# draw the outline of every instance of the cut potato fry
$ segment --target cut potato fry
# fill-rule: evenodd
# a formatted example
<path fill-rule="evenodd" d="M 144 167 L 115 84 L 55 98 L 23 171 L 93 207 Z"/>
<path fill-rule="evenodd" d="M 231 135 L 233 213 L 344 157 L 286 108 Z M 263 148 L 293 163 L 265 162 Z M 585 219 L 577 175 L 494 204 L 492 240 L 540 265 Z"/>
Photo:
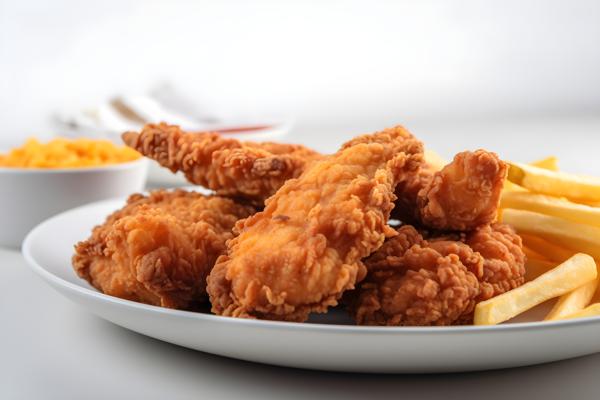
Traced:
<path fill-rule="evenodd" d="M 562 319 L 588 318 L 586 317 L 589 317 L 600 316 L 600 303 L 595 303 L 580 311 L 570 315 Z"/>
<path fill-rule="evenodd" d="M 594 257 L 600 259 L 600 228 L 592 226 L 576 223 L 559 218 L 545 215 L 529 211 L 510 209 L 504 209 L 501 215 L 503 222 L 513 226 L 520 233 L 527 233 L 538 236 L 558 243 L 562 246 L 575 251 L 589 254 Z"/>
<path fill-rule="evenodd" d="M 494 325 L 508 320 L 548 300 L 565 294 L 597 278 L 597 271 L 594 259 L 587 254 L 577 254 L 568 260 L 534 280 L 526 283 L 522 286 L 491 299 L 480 303 L 476 306 L 474 318 L 475 325 Z"/>
<path fill-rule="evenodd" d="M 530 163 L 530 165 L 541 168 L 553 171 L 558 171 L 558 161 L 557 157 L 553 156 L 551 156 L 546 158 Z"/>
<path fill-rule="evenodd" d="M 503 193 L 505 193 L 514 191 L 521 192 L 527 192 L 527 190 L 507 180 L 504 182 Z"/>
<path fill-rule="evenodd" d="M 541 259 L 534 258 L 528 257 L 526 264 L 526 272 L 525 277 L 526 281 L 531 281 L 535 279 L 541 275 L 556 267 L 557 263 Z"/>
<path fill-rule="evenodd" d="M 503 192 L 501 200 L 501 207 L 519 209 L 532 211 L 558 217 L 578 223 L 592 225 L 600 227 L 600 208 L 593 207 L 586 205 L 574 203 L 566 199 L 523 191 L 510 191 Z"/>
<path fill-rule="evenodd" d="M 564 196 L 575 200 L 584 201 L 600 202 L 600 178 L 569 174 L 563 172 L 553 171 L 531 165 L 509 162 L 509 167 L 508 180 L 533 192 L 561 197 Z"/>
<path fill-rule="evenodd" d="M 510 168 L 500 204 L 499 219 L 515 228 L 523 240 L 523 249 L 527 256 L 526 269 L 526 285 L 477 305 L 475 315 L 475 324 L 496 324 L 507 320 L 553 297 L 561 296 L 546 317 L 546 321 L 600 315 L 600 303 L 587 307 L 592 302 L 600 301 L 600 277 L 598 273 L 599 265 L 591 271 L 595 263 L 589 255 L 576 253 L 586 253 L 600 259 L 600 178 L 558 172 L 557 157 L 549 157 L 529 164 L 508 163 Z M 582 274 L 588 274 L 586 282 Z M 589 278 L 593 272 L 595 277 Z M 570 285 L 571 289 L 564 289 Z"/>
<path fill-rule="evenodd" d="M 596 208 L 600 208 L 600 202 L 594 201 L 578 201 L 578 204 L 581 204 L 586 205 L 590 207 Z"/>
<path fill-rule="evenodd" d="M 553 171 L 558 171 L 558 164 L 557 166 L 558 159 L 553 156 L 540 160 L 530 163 L 530 165 L 541 168 L 546 169 Z M 527 191 L 527 190 L 507 180 L 504 186 L 504 191 L 518 191 L 523 192 Z"/>
<path fill-rule="evenodd" d="M 551 262 L 550 260 L 545 257 L 541 254 L 529 248 L 525 245 L 524 244 L 523 249 L 523 250 L 528 260 L 529 259 L 533 259 L 542 260 L 547 262 Z M 553 266 L 556 266 L 556 262 L 555 265 Z"/>
<path fill-rule="evenodd" d="M 570 315 L 582 310 L 589 305 L 598 287 L 599 279 L 597 278 L 566 294 L 561 296 L 556 303 L 553 308 L 546 317 L 545 320 L 557 320 L 562 319 Z"/>
<path fill-rule="evenodd" d="M 543 260 L 545 259 L 560 263 L 572 257 L 577 252 L 562 247 L 537 236 L 520 233 L 524 245 L 531 251 L 541 255 Z M 534 257 L 539 259 L 541 257 Z"/>
<path fill-rule="evenodd" d="M 438 153 L 432 150 L 426 149 L 424 153 L 424 157 L 427 163 L 430 165 L 437 171 L 441 170 L 444 166 L 448 164 L 448 162 L 443 159 Z"/>

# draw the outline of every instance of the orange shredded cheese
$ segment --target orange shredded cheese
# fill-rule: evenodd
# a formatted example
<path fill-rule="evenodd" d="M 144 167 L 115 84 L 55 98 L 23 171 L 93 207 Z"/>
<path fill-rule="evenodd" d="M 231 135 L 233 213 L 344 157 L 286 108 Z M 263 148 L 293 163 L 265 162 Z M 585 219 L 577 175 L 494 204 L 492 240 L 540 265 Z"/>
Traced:
<path fill-rule="evenodd" d="M 107 140 L 97 140 L 84 138 L 74 139 L 57 138 L 43 144 L 34 138 L 29 138 L 22 147 L 13 149 L 6 154 L 0 154 L 0 167 L 27 168 L 65 168 L 88 167 L 120 163 L 136 160 L 141 157 L 139 153 L 127 146 L 118 146 Z"/>

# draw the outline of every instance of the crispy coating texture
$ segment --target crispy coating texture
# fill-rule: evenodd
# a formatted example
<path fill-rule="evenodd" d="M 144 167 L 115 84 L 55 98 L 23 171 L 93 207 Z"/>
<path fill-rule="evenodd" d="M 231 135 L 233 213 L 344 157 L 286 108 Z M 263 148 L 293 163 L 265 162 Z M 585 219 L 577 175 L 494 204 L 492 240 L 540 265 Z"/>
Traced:
<path fill-rule="evenodd" d="M 237 221 L 254 213 L 254 208 L 237 204 L 229 199 L 178 190 L 171 192 L 160 190 L 145 196 L 140 194 L 132 195 L 125 206 L 108 217 L 105 223 L 95 228 L 90 238 L 77 244 L 72 261 L 75 270 L 79 276 L 104 293 L 126 299 L 170 308 L 189 309 L 206 300 L 206 278 L 216 260 L 225 250 L 225 242 L 233 236 L 231 229 Z"/>
<path fill-rule="evenodd" d="M 480 294 L 478 298 L 478 302 L 486 300 L 522 285 L 525 281 L 525 263 L 526 259 L 523 249 L 522 239 L 511 226 L 505 224 L 498 223 L 490 225 L 483 226 L 468 235 L 462 240 L 476 252 L 480 253 L 484 260 L 483 276 L 479 279 L 480 283 Z"/>
<path fill-rule="evenodd" d="M 350 295 L 348 300 L 350 312 L 358 324 L 369 325 L 414 326 L 445 325 L 472 323 L 473 310 L 476 304 L 524 284 L 525 258 L 520 237 L 507 225 L 495 224 L 482 227 L 468 234 L 434 237 L 427 240 L 412 226 L 407 225 L 400 228 L 397 236 L 390 239 L 376 252 L 364 262 L 369 272 L 366 280 Z"/>
<path fill-rule="evenodd" d="M 405 222 L 439 230 L 447 230 L 466 231 L 495 222 L 501 194 L 508 169 L 507 165 L 494 153 L 483 150 L 478 150 L 474 152 L 463 152 L 456 155 L 453 161 L 438 172 L 434 172 L 432 168 L 424 163 L 419 173 L 400 183 L 397 188 L 396 193 L 398 197 L 397 206 L 398 211 L 394 213 L 395 217 Z"/>
<path fill-rule="evenodd" d="M 308 164 L 324 156 L 301 145 L 283 144 L 268 142 L 263 143 L 245 142 L 223 137 L 216 133 L 189 133 L 182 131 L 178 126 L 161 123 L 146 125 L 141 132 L 127 132 L 122 135 L 123 141 L 129 146 L 174 172 L 182 171 L 191 183 L 201 185 L 216 191 L 219 195 L 244 198 L 260 203 L 281 187 L 286 180 L 297 177 L 302 173 Z"/>
<path fill-rule="evenodd" d="M 380 247 L 386 236 L 394 232 L 386 225 L 395 198 L 392 190 L 400 176 L 416 172 L 421 160 L 422 145 L 401 126 L 370 135 L 360 136 L 345 144 L 336 154 L 314 164 L 299 178 L 290 180 L 267 201 L 265 210 L 237 224 L 239 235 L 228 243 L 227 254 L 220 257 L 208 279 L 208 291 L 214 313 L 228 316 L 293 321 L 305 321 L 311 312 L 326 312 L 328 308 L 337 304 L 344 291 L 354 288 L 356 283 L 364 278 L 366 271 L 361 260 Z M 412 153 L 403 152 L 412 149 Z"/>
<path fill-rule="evenodd" d="M 497 216 L 497 211 L 501 194 L 508 170 L 507 164 L 500 160 L 496 154 L 481 149 L 474 152 L 464 152 L 457 154 L 452 162 L 440 171 L 434 174 L 432 179 L 418 194 L 418 207 L 420 218 L 424 225 L 436 229 L 465 231 L 494 222 Z"/>

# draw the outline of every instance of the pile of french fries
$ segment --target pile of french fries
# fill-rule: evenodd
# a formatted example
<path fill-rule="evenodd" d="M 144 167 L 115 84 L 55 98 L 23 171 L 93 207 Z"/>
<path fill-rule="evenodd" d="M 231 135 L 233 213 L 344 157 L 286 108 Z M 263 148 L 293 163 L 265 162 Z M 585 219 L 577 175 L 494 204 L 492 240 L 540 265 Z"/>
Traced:
<path fill-rule="evenodd" d="M 526 282 L 523 286 L 476 305 L 474 321 L 476 325 L 490 325 L 505 322 L 545 302 L 557 298 L 555 304 L 544 320 L 551 321 L 600 315 L 600 297 L 598 268 L 600 257 L 600 178 L 596 178 L 570 174 L 558 170 L 556 158 L 552 157 L 531 164 L 509 163 L 508 181 L 501 199 L 500 220 L 514 227 L 522 238 L 527 258 Z"/>

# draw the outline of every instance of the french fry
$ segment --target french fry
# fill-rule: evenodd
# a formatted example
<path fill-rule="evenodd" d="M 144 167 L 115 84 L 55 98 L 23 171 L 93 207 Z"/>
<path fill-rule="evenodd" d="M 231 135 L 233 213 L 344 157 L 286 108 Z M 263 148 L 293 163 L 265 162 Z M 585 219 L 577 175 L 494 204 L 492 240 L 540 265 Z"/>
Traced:
<path fill-rule="evenodd" d="M 510 191 L 503 192 L 501 200 L 501 207 L 526 210 L 545 214 L 562 218 L 573 222 L 591 225 L 600 227 L 600 208 L 593 207 L 586 205 L 574 203 L 566 199 L 523 191 Z"/>
<path fill-rule="evenodd" d="M 544 259 L 550 260 L 559 263 L 564 261 L 573 256 L 576 252 L 572 250 L 562 247 L 537 236 L 521 233 L 520 235 L 523 241 L 524 246 L 536 254 L 540 254 Z M 541 257 L 534 257 L 539 259 Z"/>
<path fill-rule="evenodd" d="M 502 221 L 515 227 L 523 239 L 523 248 L 527 256 L 526 269 L 526 279 L 528 283 L 519 288 L 478 305 L 475 314 L 476 324 L 491 324 L 503 322 L 551 298 L 548 293 L 560 289 L 564 290 L 564 285 L 549 278 L 556 280 L 559 272 L 574 263 L 591 267 L 591 258 L 583 254 L 572 255 L 576 252 L 588 253 L 595 257 L 600 257 L 600 179 L 558 172 L 557 157 L 549 157 L 529 164 L 510 163 L 508 178 L 501 199 L 499 217 Z M 584 308 L 593 301 L 600 301 L 600 278 L 598 274 L 599 264 L 595 272 L 596 277 L 562 294 L 545 320 L 555 320 L 600 315 L 600 303 Z M 556 268 L 553 263 L 567 260 Z M 573 284 L 576 279 L 570 279 L 569 284 Z"/>
<path fill-rule="evenodd" d="M 600 206 L 600 202 L 596 201 L 578 201 L 578 204 L 581 204 L 589 206 L 595 208 L 599 208 Z"/>
<path fill-rule="evenodd" d="M 486 301 L 477 304 L 475 311 L 474 320 L 475 325 L 494 325 L 508 320 L 548 300 L 565 294 L 597 278 L 597 269 L 594 259 L 588 255 L 579 253 L 555 268 L 540 276 L 536 279 L 510 291 Z"/>
<path fill-rule="evenodd" d="M 570 315 L 562 319 L 588 318 L 589 317 L 600 316 L 600 303 L 595 303 L 580 311 Z"/>
<path fill-rule="evenodd" d="M 557 264 L 553 262 L 541 259 L 533 258 L 528 256 L 526 264 L 526 270 L 525 279 L 527 282 L 533 280 L 547 272 L 557 266 Z"/>
<path fill-rule="evenodd" d="M 527 190 L 507 180 L 504 183 L 503 194 L 509 192 L 515 191 L 520 192 L 526 192 Z"/>
<path fill-rule="evenodd" d="M 557 157 L 553 156 L 551 156 L 546 158 L 530 163 L 530 165 L 541 168 L 553 171 L 558 171 L 558 161 Z"/>
<path fill-rule="evenodd" d="M 528 259 L 535 259 L 550 262 L 550 260 L 545 257 L 541 254 L 531 249 L 525 245 L 523 245 L 523 251 Z"/>
<path fill-rule="evenodd" d="M 546 317 L 545 320 L 557 320 L 562 319 L 570 315 L 582 310 L 589 305 L 598 287 L 599 279 L 597 278 L 566 294 L 561 296 Z"/>
<path fill-rule="evenodd" d="M 600 259 L 600 228 L 592 226 L 576 223 L 559 218 L 528 211 L 509 209 L 504 209 L 502 213 L 502 221 L 512 226 L 520 233 L 532 234 L 549 240 L 558 242 L 562 246 L 575 251 L 589 254 L 594 257 Z"/>
<path fill-rule="evenodd" d="M 569 174 L 563 172 L 553 171 L 530 165 L 512 162 L 508 162 L 509 166 L 508 180 L 518 185 L 537 193 L 550 195 L 559 197 L 564 196 L 574 200 L 583 201 L 600 202 L 600 178 Z"/>
<path fill-rule="evenodd" d="M 530 165 L 549 170 L 554 171 L 558 171 L 558 164 L 557 166 L 558 159 L 553 156 L 533 162 Z M 527 190 L 507 180 L 504 186 L 504 192 L 511 191 L 525 191 Z M 427 159 L 427 153 L 426 156 Z"/>

